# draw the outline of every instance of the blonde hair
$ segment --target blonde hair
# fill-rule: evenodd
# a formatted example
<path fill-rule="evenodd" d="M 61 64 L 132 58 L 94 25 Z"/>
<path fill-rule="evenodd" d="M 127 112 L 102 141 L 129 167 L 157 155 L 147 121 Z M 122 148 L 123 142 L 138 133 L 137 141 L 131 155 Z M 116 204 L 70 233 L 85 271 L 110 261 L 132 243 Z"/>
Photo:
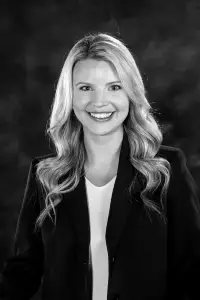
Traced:
<path fill-rule="evenodd" d="M 77 42 L 70 51 L 63 66 L 58 82 L 54 100 L 52 105 L 49 128 L 47 129 L 47 133 L 55 146 L 56 152 L 56 156 L 43 159 L 37 165 L 36 175 L 45 191 L 45 207 L 36 220 L 36 226 L 41 226 L 47 215 L 52 219 L 50 212 L 54 212 L 54 223 L 56 226 L 56 213 L 55 208 L 62 200 L 62 194 L 69 192 L 75 189 L 79 183 L 85 160 L 87 154 L 84 146 L 82 125 L 74 115 L 72 108 L 72 80 L 73 68 L 78 61 L 88 59 L 98 59 L 110 62 L 115 68 L 121 81 L 123 88 L 127 94 L 130 102 L 129 109 L 129 113 L 123 125 L 124 129 L 128 136 L 131 157 L 130 162 L 137 170 L 143 174 L 146 180 L 146 187 L 141 193 L 141 198 L 146 209 L 156 211 L 161 217 L 162 214 L 158 206 L 147 197 L 147 193 L 157 188 L 161 182 L 161 175 L 164 175 L 164 182 L 161 194 L 161 204 L 163 208 L 162 200 L 165 195 L 169 184 L 170 174 L 170 164 L 166 159 L 159 157 L 155 157 L 163 140 L 161 129 L 153 116 L 151 107 L 146 98 L 146 93 L 142 79 L 133 56 L 124 42 L 107 33 L 89 33 Z M 64 174 L 68 174 L 63 182 L 59 184 L 59 180 Z M 130 194 L 133 187 L 133 181 L 129 189 Z"/>

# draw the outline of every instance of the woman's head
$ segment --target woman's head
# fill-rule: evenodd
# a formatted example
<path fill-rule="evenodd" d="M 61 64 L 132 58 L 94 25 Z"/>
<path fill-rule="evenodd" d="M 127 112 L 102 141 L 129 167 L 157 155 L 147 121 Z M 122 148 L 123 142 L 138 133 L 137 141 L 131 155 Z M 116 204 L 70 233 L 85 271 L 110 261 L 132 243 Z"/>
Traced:
<path fill-rule="evenodd" d="M 73 47 L 69 53 L 64 64 L 58 83 L 50 122 L 50 130 L 57 132 L 58 129 L 65 126 L 74 127 L 79 131 L 83 125 L 84 130 L 90 131 L 96 134 L 103 134 L 119 128 L 123 124 L 127 125 L 127 121 L 132 127 L 137 121 L 137 111 L 140 110 L 144 116 L 148 114 L 150 106 L 145 96 L 145 90 L 141 76 L 134 59 L 131 53 L 122 41 L 104 33 L 97 33 L 87 35 L 77 42 Z M 93 121 L 87 112 L 106 112 L 116 112 L 110 121 L 103 124 Z M 113 81 L 120 81 L 114 85 L 106 84 Z M 89 84 L 82 84 L 76 85 L 80 82 L 88 82 Z M 134 123 L 128 121 L 131 117 Z"/>
<path fill-rule="evenodd" d="M 83 126 L 83 130 L 85 134 L 103 135 L 123 130 L 123 126 L 122 125 L 128 114 L 129 110 L 129 100 L 123 88 L 119 77 L 112 64 L 107 61 L 91 59 L 85 59 L 77 62 L 74 68 L 73 73 L 73 109 L 76 116 Z M 96 118 L 94 114 L 98 114 L 98 119 Z M 111 117 L 106 120 L 107 116 Z M 99 121 L 100 116 L 103 118 Z M 104 115 L 106 119 L 103 119 Z"/>

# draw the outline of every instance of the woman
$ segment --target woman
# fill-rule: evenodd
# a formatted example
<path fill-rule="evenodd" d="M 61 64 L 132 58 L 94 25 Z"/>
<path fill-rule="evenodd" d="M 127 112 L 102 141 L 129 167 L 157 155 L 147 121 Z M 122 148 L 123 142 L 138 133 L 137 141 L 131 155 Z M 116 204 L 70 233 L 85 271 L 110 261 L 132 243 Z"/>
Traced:
<path fill-rule="evenodd" d="M 48 132 L 55 146 L 55 153 L 35 158 L 31 164 L 27 184 L 16 231 L 13 256 L 8 258 L 2 271 L 1 286 L 1 299 L 30 299 L 41 288 L 41 300 L 66 300 L 97 300 L 198 299 L 200 293 L 197 283 L 200 273 L 200 211 L 196 187 L 187 167 L 184 154 L 180 149 L 162 145 L 162 133 L 145 96 L 145 91 L 141 76 L 131 53 L 122 41 L 107 34 L 98 33 L 87 35 L 76 43 L 69 53 L 62 70 L 58 83 L 51 114 Z"/>

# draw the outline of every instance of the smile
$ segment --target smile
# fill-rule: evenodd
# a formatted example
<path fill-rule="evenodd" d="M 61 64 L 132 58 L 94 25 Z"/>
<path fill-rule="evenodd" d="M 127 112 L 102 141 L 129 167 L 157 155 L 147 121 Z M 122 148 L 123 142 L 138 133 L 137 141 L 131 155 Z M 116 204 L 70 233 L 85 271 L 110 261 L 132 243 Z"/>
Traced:
<path fill-rule="evenodd" d="M 90 117 L 91 118 L 96 121 L 100 122 L 104 121 L 108 121 L 111 120 L 115 112 L 112 112 L 108 113 L 100 113 L 102 114 L 96 113 L 98 114 L 94 113 L 88 113 L 88 114 Z"/>

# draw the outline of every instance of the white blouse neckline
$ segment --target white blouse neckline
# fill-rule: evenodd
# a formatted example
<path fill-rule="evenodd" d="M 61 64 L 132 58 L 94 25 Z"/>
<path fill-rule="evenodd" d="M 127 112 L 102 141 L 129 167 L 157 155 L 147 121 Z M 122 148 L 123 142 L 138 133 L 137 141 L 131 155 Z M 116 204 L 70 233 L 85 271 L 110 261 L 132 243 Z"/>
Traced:
<path fill-rule="evenodd" d="M 89 183 L 90 184 L 95 187 L 101 189 L 106 187 L 113 182 L 117 175 L 116 175 L 112 178 L 114 179 L 112 179 L 106 184 L 102 186 L 99 186 L 101 187 L 94 185 L 85 175 L 85 178 Z"/>

